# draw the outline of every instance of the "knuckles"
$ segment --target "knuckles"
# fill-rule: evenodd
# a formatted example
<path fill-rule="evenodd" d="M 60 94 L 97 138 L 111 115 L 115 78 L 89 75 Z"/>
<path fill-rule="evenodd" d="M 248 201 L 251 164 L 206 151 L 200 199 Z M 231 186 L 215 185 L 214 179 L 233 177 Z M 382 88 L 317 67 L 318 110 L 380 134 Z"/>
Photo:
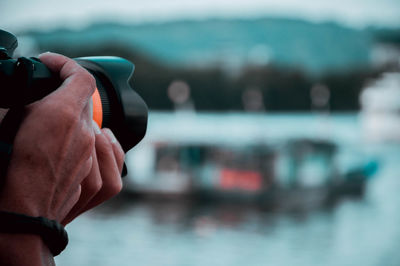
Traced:
<path fill-rule="evenodd" d="M 82 67 L 79 67 L 79 68 L 74 75 L 74 80 L 79 86 L 88 90 L 88 95 L 89 95 L 93 94 L 96 88 L 96 81 L 93 75 L 88 72 L 87 70 Z"/>
<path fill-rule="evenodd" d="M 81 130 L 80 134 L 81 144 L 82 146 L 86 151 L 89 155 L 87 156 L 91 156 L 90 155 L 95 148 L 95 136 L 92 130 L 86 126 L 85 128 Z"/>
<path fill-rule="evenodd" d="M 120 193 L 123 187 L 122 180 L 120 176 L 116 177 L 118 178 L 115 178 L 114 182 L 112 182 L 109 184 L 107 189 L 108 189 L 110 197 L 112 197 Z"/>
<path fill-rule="evenodd" d="M 78 81 L 82 86 L 86 85 L 89 89 L 90 88 L 94 89 L 96 85 L 96 81 L 92 74 L 89 73 L 86 69 L 81 66 L 76 62 L 72 60 L 67 63 L 73 64 L 73 66 L 70 66 L 71 70 L 71 76 L 69 76 Z"/>
<path fill-rule="evenodd" d="M 85 186 L 85 193 L 93 197 L 94 196 L 102 189 L 103 184 L 102 180 L 100 176 L 94 175 L 96 176 L 92 176 Z"/>
<path fill-rule="evenodd" d="M 121 168 L 120 170 L 122 171 L 122 167 L 125 160 L 125 153 L 120 145 L 118 145 L 117 148 L 117 152 L 116 157 L 118 165 L 118 166 L 122 166 L 119 168 Z"/>

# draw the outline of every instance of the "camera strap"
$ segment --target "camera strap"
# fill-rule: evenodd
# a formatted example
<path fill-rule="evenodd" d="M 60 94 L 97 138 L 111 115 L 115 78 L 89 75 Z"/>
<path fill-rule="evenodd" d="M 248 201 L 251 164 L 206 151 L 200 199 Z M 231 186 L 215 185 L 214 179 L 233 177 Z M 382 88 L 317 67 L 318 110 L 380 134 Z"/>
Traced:
<path fill-rule="evenodd" d="M 13 143 L 23 118 L 25 112 L 23 107 L 15 107 L 10 109 L 4 118 L 0 126 L 0 176 L 2 183 L 7 175 L 8 165 L 9 165 L 13 150 Z"/>
<path fill-rule="evenodd" d="M 15 103 L 8 111 L 0 125 L 0 182 L 4 182 L 6 177 L 9 163 L 12 155 L 13 147 L 14 140 L 16 136 L 25 114 L 25 107 L 23 104 L 27 90 L 31 87 L 33 68 L 33 64 L 30 59 L 22 57 L 17 60 L 14 71 L 15 79 L 17 84 L 13 84 L 13 88 L 9 88 L 7 89 L 17 90 L 21 100 L 20 103 Z"/>
<path fill-rule="evenodd" d="M 3 185 L 2 183 L 6 181 L 6 177 L 13 150 L 13 144 L 18 131 L 25 116 L 25 106 L 24 104 L 27 93 L 31 86 L 33 70 L 33 63 L 30 59 L 22 57 L 18 59 L 14 70 L 16 83 L 14 87 L 9 89 L 17 90 L 20 101 L 14 103 L 5 116 L 0 125 L 0 187 Z M 58 255 L 64 250 L 68 243 L 68 236 L 66 231 L 62 225 L 56 221 L 41 217 L 33 217 L 22 214 L 0 211 L 0 232 L 9 233 L 39 234 L 54 256 Z"/>

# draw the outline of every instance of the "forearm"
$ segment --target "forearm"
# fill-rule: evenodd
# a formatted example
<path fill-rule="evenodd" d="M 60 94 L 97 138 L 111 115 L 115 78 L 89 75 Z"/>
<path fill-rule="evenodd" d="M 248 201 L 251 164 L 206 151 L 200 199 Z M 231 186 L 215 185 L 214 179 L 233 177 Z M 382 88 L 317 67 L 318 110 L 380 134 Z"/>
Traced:
<path fill-rule="evenodd" d="M 52 255 L 46 246 L 43 242 L 40 236 L 35 235 L 21 234 L 8 234 L 0 233 L 0 265 L 19 266 L 27 265 L 38 266 L 46 266 L 55 265 L 55 263 Z"/>

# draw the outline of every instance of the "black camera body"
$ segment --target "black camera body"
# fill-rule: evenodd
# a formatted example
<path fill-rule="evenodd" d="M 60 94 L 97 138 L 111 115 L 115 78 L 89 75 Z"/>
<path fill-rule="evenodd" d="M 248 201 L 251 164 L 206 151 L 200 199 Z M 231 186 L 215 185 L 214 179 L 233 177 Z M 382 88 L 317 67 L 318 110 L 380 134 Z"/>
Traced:
<path fill-rule="evenodd" d="M 110 128 L 113 132 L 126 153 L 129 150 L 139 142 L 144 136 L 146 132 L 148 111 L 145 103 L 141 97 L 130 87 L 129 83 L 134 71 L 134 65 L 127 60 L 117 57 L 103 57 L 92 57 L 76 58 L 75 60 L 95 77 L 100 101 L 102 119 L 101 126 Z M 0 108 L 12 108 L 16 106 L 27 105 L 44 97 L 53 91 L 57 89 L 62 82 L 59 77 L 58 73 L 52 73 L 38 58 L 23 58 L 13 59 L 12 56 L 18 44 L 17 39 L 14 35 L 8 32 L 0 30 Z"/>

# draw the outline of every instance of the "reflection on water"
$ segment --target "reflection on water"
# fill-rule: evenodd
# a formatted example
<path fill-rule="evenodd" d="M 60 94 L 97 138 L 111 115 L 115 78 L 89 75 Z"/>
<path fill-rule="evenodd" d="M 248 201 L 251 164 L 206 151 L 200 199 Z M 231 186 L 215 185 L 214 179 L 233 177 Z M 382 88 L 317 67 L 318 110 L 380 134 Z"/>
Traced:
<path fill-rule="evenodd" d="M 89 213 L 69 226 L 70 242 L 68 249 L 56 259 L 58 265 L 182 265 L 345 265 L 400 265 L 400 231 L 400 181 L 397 177 L 398 164 L 400 160 L 399 146 L 381 149 L 379 155 L 383 166 L 376 178 L 370 180 L 365 197 L 356 199 L 344 199 L 327 208 L 304 211 L 284 211 L 264 210 L 244 205 L 201 205 L 184 201 L 177 202 L 153 201 L 141 202 L 121 197 L 107 204 L 103 208 Z"/>

